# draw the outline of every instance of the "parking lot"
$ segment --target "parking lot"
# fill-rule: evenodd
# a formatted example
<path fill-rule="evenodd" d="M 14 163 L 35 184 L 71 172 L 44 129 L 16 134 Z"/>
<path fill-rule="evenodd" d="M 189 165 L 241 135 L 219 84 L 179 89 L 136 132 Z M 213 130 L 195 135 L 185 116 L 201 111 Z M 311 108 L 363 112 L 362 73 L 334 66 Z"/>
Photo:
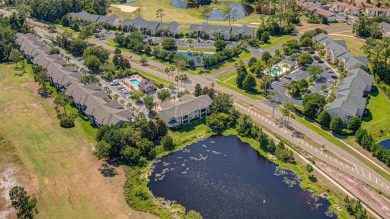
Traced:
<path fill-rule="evenodd" d="M 315 1 L 313 2 L 306 2 L 313 7 L 324 10 L 328 12 L 333 13 L 335 16 L 337 21 L 340 22 L 346 22 L 345 14 L 344 13 L 340 13 L 336 11 L 334 11 L 330 8 L 327 6 L 323 6 L 319 3 Z M 348 15 L 348 21 L 349 21 L 353 23 L 358 19 L 356 17 Z"/>
<path fill-rule="evenodd" d="M 291 102 L 296 105 L 302 106 L 302 98 L 294 98 L 287 96 L 286 92 L 287 90 L 283 85 L 292 81 L 298 81 L 298 80 L 310 78 L 312 76 L 306 70 L 299 69 L 285 77 L 281 78 L 277 81 L 273 82 L 271 86 L 273 90 L 279 92 L 282 98 L 281 101 L 282 103 L 287 102 Z M 323 67 L 324 71 L 320 75 L 309 88 L 306 94 L 315 93 L 319 93 L 322 95 L 327 96 L 327 92 L 322 92 L 322 86 L 326 83 L 326 90 L 330 89 L 332 85 L 333 81 L 337 80 L 337 74 L 332 71 L 325 63 L 319 63 L 315 61 L 309 66 L 315 65 L 319 65 Z"/>

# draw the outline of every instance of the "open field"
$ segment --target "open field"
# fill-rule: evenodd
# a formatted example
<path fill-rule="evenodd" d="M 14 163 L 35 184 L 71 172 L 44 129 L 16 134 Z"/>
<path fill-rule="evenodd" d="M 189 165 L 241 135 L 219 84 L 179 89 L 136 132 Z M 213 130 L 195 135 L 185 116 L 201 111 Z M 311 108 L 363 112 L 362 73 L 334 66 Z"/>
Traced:
<path fill-rule="evenodd" d="M 292 38 L 292 36 L 290 35 L 284 35 L 286 36 L 279 37 L 271 36 L 270 38 L 270 42 L 271 43 L 260 46 L 263 49 L 269 48 L 281 43 L 282 43 Z"/>
<path fill-rule="evenodd" d="M 371 95 L 369 101 L 367 105 L 367 109 L 369 109 L 369 115 L 363 118 L 362 128 L 366 128 L 368 132 L 372 133 L 376 140 L 382 140 L 390 137 L 390 101 L 387 97 L 381 90 L 377 90 L 379 91 Z M 381 129 L 384 132 L 381 135 Z"/>
<path fill-rule="evenodd" d="M 159 9 L 163 9 L 165 14 L 163 18 L 163 22 L 177 21 L 179 23 L 184 27 L 188 27 L 192 23 L 199 23 L 206 22 L 205 18 L 202 18 L 198 9 L 185 9 L 173 7 L 170 3 L 170 0 L 143 0 L 141 1 L 134 1 L 136 2 L 125 4 L 135 7 L 141 8 L 142 13 L 143 17 L 149 20 L 156 21 L 160 21 L 160 19 L 156 17 L 156 11 Z M 252 23 L 256 23 L 260 22 L 260 17 L 256 14 L 252 14 L 248 16 L 241 19 L 237 19 L 235 23 L 240 24 L 245 24 L 249 25 Z M 130 18 L 134 17 L 132 13 L 128 13 L 124 12 L 118 8 L 114 7 L 110 7 L 112 13 L 116 14 L 122 18 Z M 229 25 L 228 21 L 208 21 L 210 24 L 221 25 Z"/>
<path fill-rule="evenodd" d="M 365 43 L 365 41 L 356 37 L 342 34 L 330 34 L 330 37 L 334 39 L 335 40 L 343 40 L 345 41 L 347 45 L 347 49 L 351 51 L 351 53 L 355 56 L 364 56 L 364 54 L 361 48 Z"/>
<path fill-rule="evenodd" d="M 33 80 L 30 65 L 27 73 L 21 76 L 16 76 L 12 65 L 0 64 L 0 91 L 8 94 L 0 96 L 0 135 L 9 142 L 16 152 L 17 158 L 27 171 L 31 178 L 35 180 L 31 183 L 34 188 L 35 194 L 38 200 L 39 218 L 146 218 L 153 217 L 146 214 L 135 212 L 128 207 L 124 199 L 122 186 L 125 180 L 123 168 L 115 168 L 118 174 L 113 177 L 104 177 L 99 170 L 103 162 L 97 160 L 92 153 L 94 143 L 91 134 L 94 130 L 89 126 L 87 121 L 77 118 L 75 127 L 70 129 L 64 129 L 59 126 L 59 121 L 56 117 L 56 112 L 52 103 L 52 98 L 45 99 L 37 94 L 37 85 Z"/>

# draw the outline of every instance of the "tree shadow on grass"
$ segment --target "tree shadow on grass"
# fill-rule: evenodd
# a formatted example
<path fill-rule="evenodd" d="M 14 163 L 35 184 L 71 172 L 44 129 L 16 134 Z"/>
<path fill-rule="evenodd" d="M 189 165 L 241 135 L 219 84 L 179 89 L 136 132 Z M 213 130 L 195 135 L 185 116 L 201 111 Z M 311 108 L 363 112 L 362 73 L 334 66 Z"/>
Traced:
<path fill-rule="evenodd" d="M 372 120 L 373 118 L 371 111 L 368 109 L 367 110 L 366 108 L 367 112 L 363 118 L 363 120 L 364 122 L 368 122 Z"/>
<path fill-rule="evenodd" d="M 117 175 L 118 175 L 118 173 L 115 169 L 115 167 L 111 167 L 109 164 L 105 163 L 104 164 L 103 163 L 99 169 L 98 167 L 98 169 L 103 176 L 106 177 L 113 177 Z"/>
<path fill-rule="evenodd" d="M 310 181 L 315 183 L 316 181 L 317 183 L 317 179 L 314 175 L 310 175 L 312 176 L 309 176 L 309 179 Z"/>
<path fill-rule="evenodd" d="M 177 128 L 172 128 L 173 131 L 176 131 L 180 133 L 185 133 L 190 132 L 195 130 L 197 126 L 201 124 L 205 124 L 205 118 L 200 119 L 199 121 L 199 119 L 195 121 L 193 121 L 189 124 L 183 126 L 183 125 Z"/>

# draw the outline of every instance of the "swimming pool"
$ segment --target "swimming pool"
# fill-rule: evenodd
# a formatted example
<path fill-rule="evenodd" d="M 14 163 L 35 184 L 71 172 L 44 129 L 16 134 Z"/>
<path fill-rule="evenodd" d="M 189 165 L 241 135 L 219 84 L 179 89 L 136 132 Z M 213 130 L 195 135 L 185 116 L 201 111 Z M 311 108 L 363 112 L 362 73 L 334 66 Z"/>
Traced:
<path fill-rule="evenodd" d="M 131 79 L 130 81 L 133 85 L 138 86 L 140 82 L 139 81 L 135 79 Z"/>
<path fill-rule="evenodd" d="M 270 71 L 270 75 L 275 76 L 279 75 L 279 74 L 283 73 L 282 70 L 277 70 L 279 69 L 275 70 L 272 70 Z"/>

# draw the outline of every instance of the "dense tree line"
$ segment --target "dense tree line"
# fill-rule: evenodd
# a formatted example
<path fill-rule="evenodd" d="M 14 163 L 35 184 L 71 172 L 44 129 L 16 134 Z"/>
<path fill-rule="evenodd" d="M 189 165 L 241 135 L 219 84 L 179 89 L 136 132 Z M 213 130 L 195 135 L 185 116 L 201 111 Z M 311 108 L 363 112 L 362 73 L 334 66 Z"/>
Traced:
<path fill-rule="evenodd" d="M 142 34 L 136 31 L 132 31 L 129 35 L 126 36 L 122 33 L 116 33 L 114 40 L 120 47 L 128 48 L 134 52 L 141 54 L 143 53 L 148 55 L 152 55 L 158 59 L 174 63 L 180 68 L 195 68 L 195 63 L 194 59 L 190 59 L 182 54 L 176 53 L 173 50 L 177 48 L 172 38 L 166 38 L 164 41 L 162 46 L 155 46 L 152 51 L 151 45 L 148 45 L 153 43 L 148 41 L 147 43 L 143 41 L 144 38 Z M 200 52 L 193 52 L 193 56 L 197 56 L 197 61 L 203 63 L 203 65 L 206 69 L 239 55 L 241 50 L 238 46 L 230 48 L 226 48 L 210 56 L 207 56 Z"/>
<path fill-rule="evenodd" d="M 203 95 L 207 94 L 212 99 L 214 99 L 215 95 L 215 91 L 213 87 L 209 88 L 211 87 L 206 86 L 202 87 L 200 84 L 196 84 L 195 87 L 194 95 L 197 97 Z"/>
<path fill-rule="evenodd" d="M 236 81 L 237 87 L 245 90 L 252 91 L 254 90 L 257 85 L 254 77 L 252 74 L 248 74 L 245 64 L 241 61 L 237 63 L 236 62 L 235 66 L 237 74 Z"/>
<path fill-rule="evenodd" d="M 366 39 L 366 43 L 362 48 L 366 55 L 370 64 L 369 66 L 371 73 L 373 73 L 377 78 L 377 82 L 382 81 L 387 84 L 390 84 L 390 62 L 389 64 L 388 60 L 390 57 L 390 38 L 388 37 L 384 37 L 384 38 L 380 40 L 371 38 Z"/>
<path fill-rule="evenodd" d="M 25 17 L 14 13 L 11 16 L 7 17 L 0 15 L 0 30 L 1 28 L 0 35 L 0 61 L 13 61 L 17 63 L 16 61 L 20 61 L 22 57 L 21 53 L 17 50 L 18 46 L 17 46 L 15 41 L 17 36 L 15 36 L 16 32 L 28 32 L 29 30 L 25 22 Z"/>
<path fill-rule="evenodd" d="M 214 98 L 212 106 L 213 113 L 206 118 L 206 123 L 209 128 L 214 132 L 218 133 L 222 133 L 223 131 L 231 128 L 236 130 L 239 136 L 253 139 L 259 142 L 259 147 L 265 151 L 269 153 L 273 154 L 279 159 L 284 162 L 294 162 L 292 151 L 286 148 L 285 147 L 283 142 L 281 142 L 277 145 L 275 145 L 274 141 L 265 134 L 260 127 L 255 124 L 249 115 L 243 114 L 237 111 L 233 105 L 233 101 L 231 96 L 223 93 L 218 93 Z"/>
<path fill-rule="evenodd" d="M 96 138 L 97 142 L 95 154 L 100 159 L 118 159 L 128 165 L 133 166 L 145 166 L 149 160 L 153 159 L 160 153 L 165 150 L 172 150 L 175 146 L 173 141 L 170 136 L 167 135 L 168 131 L 168 128 L 162 120 L 158 119 L 155 121 L 147 121 L 145 115 L 142 113 L 135 117 L 135 121 L 132 125 L 114 126 L 103 126 L 99 128 Z M 160 146 L 155 146 L 160 144 Z"/>
<path fill-rule="evenodd" d="M 260 40 L 266 42 L 268 41 L 266 37 L 262 34 L 266 33 L 272 36 L 274 36 L 286 34 L 291 34 L 295 29 L 295 24 L 299 24 L 299 18 L 298 14 L 290 13 L 289 13 L 285 15 L 287 16 L 281 16 L 281 14 L 274 15 L 270 15 L 266 21 L 264 16 L 263 19 L 261 23 L 256 31 L 256 37 Z"/>
<path fill-rule="evenodd" d="M 30 13 L 32 17 L 40 19 L 51 22 L 60 22 L 61 18 L 71 12 L 79 12 L 85 10 L 90 13 L 93 14 L 105 15 L 109 5 L 108 1 L 104 0 L 72 0 L 68 1 L 58 0 L 25 0 L 18 4 L 23 4 L 30 8 Z"/>
<path fill-rule="evenodd" d="M 362 146 L 365 150 L 369 151 L 376 157 L 385 164 L 390 167 L 390 150 L 385 149 L 384 147 L 376 143 L 372 137 L 365 129 L 361 128 L 355 133 L 356 141 L 357 143 Z"/>
<path fill-rule="evenodd" d="M 390 24 L 390 18 L 385 16 L 381 16 L 372 18 L 364 16 L 360 16 L 357 21 L 353 24 L 353 28 L 352 31 L 358 36 L 366 38 L 370 37 L 374 38 L 378 38 L 377 39 L 382 37 L 382 33 L 379 26 L 377 25 L 382 22 L 386 22 Z"/>

